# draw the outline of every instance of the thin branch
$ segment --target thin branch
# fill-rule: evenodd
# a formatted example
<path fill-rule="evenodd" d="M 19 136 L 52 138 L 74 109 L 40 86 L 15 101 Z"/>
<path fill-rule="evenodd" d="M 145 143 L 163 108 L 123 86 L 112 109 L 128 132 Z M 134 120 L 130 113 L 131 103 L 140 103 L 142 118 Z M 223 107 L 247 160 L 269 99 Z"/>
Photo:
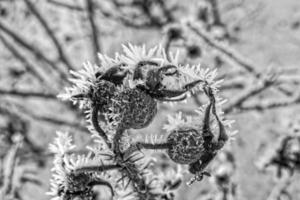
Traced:
<path fill-rule="evenodd" d="M 262 74 L 256 71 L 255 67 L 252 63 L 242 56 L 228 46 L 225 45 L 221 43 L 210 37 L 208 33 L 205 31 L 192 25 L 191 23 L 187 23 L 187 26 L 197 35 L 201 38 L 210 46 L 217 50 L 223 54 L 228 58 L 236 63 L 252 74 L 258 79 L 262 78 Z M 276 89 L 286 95 L 289 95 L 289 92 L 277 85 Z"/>
<path fill-rule="evenodd" d="M 104 140 L 109 147 L 110 145 L 110 144 L 107 136 L 103 129 L 100 127 L 98 119 L 98 115 L 100 108 L 100 106 L 99 105 L 95 105 L 92 109 L 91 117 L 91 121 L 94 128 L 97 132 Z"/>
<path fill-rule="evenodd" d="M 27 112 L 26 114 L 27 114 L 34 119 L 45 122 L 60 126 L 67 126 L 78 129 L 79 130 L 85 132 L 87 131 L 87 128 L 84 126 L 80 124 L 76 121 L 73 122 L 64 120 L 57 117 L 44 116 L 38 115 L 31 113 Z"/>
<path fill-rule="evenodd" d="M 259 103 L 251 105 L 243 106 L 239 107 L 239 108 L 238 112 L 251 111 L 260 111 L 273 109 L 290 106 L 293 105 L 300 104 L 300 97 L 297 97 L 297 98 L 290 100 L 284 100 L 271 102 L 267 102 Z"/>
<path fill-rule="evenodd" d="M 30 43 L 10 29 L 2 23 L 0 21 L 0 30 L 1 30 L 11 37 L 13 40 L 26 49 L 34 55 L 38 60 L 42 60 L 49 65 L 53 69 L 59 73 L 61 78 L 64 80 L 68 79 L 67 78 L 66 74 L 57 67 L 55 63 L 49 59 L 43 54 L 41 50 L 30 44 Z"/>
<path fill-rule="evenodd" d="M 83 11 L 85 10 L 81 7 L 74 5 L 68 4 L 63 2 L 52 0 L 48 0 L 48 2 L 54 5 L 65 8 L 70 10 L 79 11 Z"/>
<path fill-rule="evenodd" d="M 219 11 L 218 4 L 217 0 L 207 0 L 207 2 L 211 5 L 213 17 L 213 25 L 218 25 L 223 26 L 224 24 L 222 22 Z"/>
<path fill-rule="evenodd" d="M 94 50 L 94 57 L 96 61 L 97 59 L 97 53 L 99 53 L 101 51 L 100 44 L 98 36 L 98 29 L 95 22 L 95 12 L 94 8 L 95 6 L 93 2 L 93 0 L 87 0 L 87 8 L 88 18 L 91 28 L 92 38 L 92 42 Z"/>
<path fill-rule="evenodd" d="M 165 17 L 166 17 L 167 21 L 166 23 L 171 23 L 175 21 L 175 20 L 170 9 L 168 9 L 165 3 L 167 2 L 163 0 L 157 0 L 157 2 L 160 6 L 161 10 L 162 10 Z"/>
<path fill-rule="evenodd" d="M 156 150 L 164 150 L 169 148 L 170 146 L 170 144 L 168 143 L 156 143 L 158 144 L 148 143 L 138 142 L 135 144 L 130 145 L 130 147 L 128 147 L 124 153 L 124 157 L 128 157 L 133 153 L 137 151 L 139 151 L 143 149 Z"/>
<path fill-rule="evenodd" d="M 266 199 L 269 200 L 276 200 L 281 199 L 281 195 L 284 194 L 286 194 L 288 188 L 291 184 L 292 183 L 292 179 L 291 177 L 287 177 L 287 178 L 277 181 L 279 182 L 273 187 L 272 191 L 271 191 Z"/>
<path fill-rule="evenodd" d="M 73 70 L 75 69 L 71 64 L 64 51 L 62 47 L 62 46 L 52 30 L 49 26 L 47 22 L 38 10 L 33 4 L 30 0 L 24 0 L 29 9 L 34 15 L 44 28 L 46 31 L 49 37 L 50 37 L 58 52 L 60 60 L 67 66 L 68 70 Z"/>
<path fill-rule="evenodd" d="M 166 23 L 161 22 L 158 18 L 151 13 L 151 8 L 149 4 L 149 1 L 144 0 L 142 1 L 136 1 L 129 3 L 123 3 L 116 0 L 113 0 L 112 3 L 114 4 L 115 8 L 119 14 L 119 16 L 115 18 L 121 21 L 124 25 L 129 26 L 132 28 L 141 29 L 147 28 L 148 29 L 157 28 L 161 28 Z M 134 7 L 136 8 L 142 12 L 144 16 L 140 18 L 146 18 L 146 19 L 142 21 L 144 22 L 138 23 L 135 21 L 136 17 L 131 17 L 131 19 L 126 18 L 126 13 L 122 12 L 122 7 L 130 7 L 130 8 Z"/>
<path fill-rule="evenodd" d="M 122 166 L 115 164 L 110 164 L 112 165 L 107 165 L 91 166 L 87 166 L 81 167 L 75 170 L 76 173 L 85 172 L 101 172 L 117 169 L 118 169 Z"/>
<path fill-rule="evenodd" d="M 16 167 L 17 159 L 17 152 L 21 144 L 22 140 L 20 139 L 16 144 L 12 146 L 7 154 L 6 159 L 6 165 L 4 171 L 4 184 L 2 194 L 4 200 L 6 195 L 10 195 L 13 191 L 13 182 L 14 172 Z"/>
<path fill-rule="evenodd" d="M 231 59 L 233 60 L 249 72 L 253 74 L 258 78 L 262 75 L 257 72 L 256 73 L 255 67 L 251 64 L 244 58 L 239 55 L 227 46 L 226 46 L 210 37 L 208 33 L 205 32 L 207 31 L 202 30 L 199 28 L 197 28 L 190 23 L 188 23 L 187 26 L 197 35 L 201 38 L 210 46 L 221 52 Z"/>
<path fill-rule="evenodd" d="M 233 109 L 241 107 L 241 106 L 245 101 L 254 96 L 260 93 L 268 88 L 274 84 L 274 81 L 270 80 L 265 80 L 263 83 L 258 86 L 251 87 L 242 94 L 236 98 L 231 102 L 230 102 L 228 106 L 224 108 L 224 112 L 227 113 L 232 112 Z"/>
<path fill-rule="evenodd" d="M 79 123 L 76 121 L 73 122 L 64 120 L 63 119 L 59 119 L 59 117 L 53 117 L 47 116 L 37 115 L 31 112 L 25 108 L 19 105 L 9 103 L 9 102 L 2 103 L 3 101 L 1 102 L 0 107 L 0 113 L 3 115 L 16 116 L 20 116 L 21 118 L 30 119 L 30 118 L 33 119 L 44 122 L 49 123 L 54 125 L 63 126 L 68 126 L 74 128 L 76 128 L 81 131 L 86 132 L 87 130 L 87 128 L 83 125 Z"/>
<path fill-rule="evenodd" d="M 15 47 L 11 44 L 0 34 L 0 39 L 6 48 L 10 51 L 12 55 L 22 63 L 26 70 L 27 71 L 31 73 L 34 76 L 40 81 L 43 83 L 45 83 L 45 81 L 43 77 L 39 74 L 38 70 L 36 70 L 35 66 L 34 66 L 30 63 L 29 62 Z"/>
<path fill-rule="evenodd" d="M 0 95 L 2 96 L 6 95 L 9 96 L 13 96 L 23 98 L 39 98 L 46 99 L 57 100 L 57 98 L 55 94 L 43 93 L 38 92 L 24 91 L 12 90 L 0 89 Z"/>

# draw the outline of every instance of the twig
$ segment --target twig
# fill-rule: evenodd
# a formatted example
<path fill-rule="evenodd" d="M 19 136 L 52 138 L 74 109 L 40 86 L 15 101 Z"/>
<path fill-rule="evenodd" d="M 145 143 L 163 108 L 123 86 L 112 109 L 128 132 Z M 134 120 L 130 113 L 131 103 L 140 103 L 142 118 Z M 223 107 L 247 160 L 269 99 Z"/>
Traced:
<path fill-rule="evenodd" d="M 73 70 L 75 69 L 71 64 L 64 51 L 61 44 L 60 43 L 53 32 L 49 26 L 47 22 L 38 10 L 32 3 L 30 0 L 24 0 L 29 9 L 34 15 L 44 28 L 46 31 L 49 37 L 50 37 L 58 52 L 60 60 L 67 66 L 68 70 Z"/>
<path fill-rule="evenodd" d="M 92 37 L 92 41 L 94 52 L 94 57 L 96 61 L 97 59 L 97 53 L 99 53 L 101 51 L 100 44 L 98 36 L 98 29 L 95 22 L 95 18 L 94 5 L 93 0 L 87 0 L 87 9 L 88 17 L 91 28 Z"/>

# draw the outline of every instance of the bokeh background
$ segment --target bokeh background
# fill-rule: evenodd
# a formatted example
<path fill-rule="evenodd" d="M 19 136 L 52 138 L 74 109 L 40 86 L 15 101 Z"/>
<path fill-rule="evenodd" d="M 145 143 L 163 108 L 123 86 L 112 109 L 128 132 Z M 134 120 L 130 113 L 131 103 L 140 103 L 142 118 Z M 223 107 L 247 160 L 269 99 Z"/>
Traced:
<path fill-rule="evenodd" d="M 228 163 L 235 164 L 229 178 L 236 191 L 232 192 L 231 199 L 300 199 L 299 178 L 296 171 L 287 184 L 282 184 L 282 178 L 278 178 L 272 172 L 262 170 L 259 163 L 270 150 L 274 150 L 280 138 L 288 134 L 295 133 L 300 125 L 300 90 L 299 86 L 300 80 L 300 0 L 229 0 L 225 1 L 217 0 L 75 0 L 0 0 L 0 192 L 13 191 L 13 199 L 22 199 L 45 200 L 51 197 L 44 195 L 49 188 L 50 169 L 52 165 L 52 156 L 47 147 L 54 137 L 57 130 L 68 131 L 73 135 L 77 147 L 76 151 L 84 153 L 86 145 L 91 143 L 83 113 L 70 103 L 59 100 L 56 96 L 68 86 L 69 70 L 77 70 L 82 67 L 82 63 L 88 60 L 98 64 L 97 51 L 111 56 L 122 50 L 121 44 L 131 43 L 137 45 L 145 44 L 149 47 L 160 44 L 166 47 L 167 51 L 180 50 L 180 63 L 200 64 L 206 67 L 218 68 L 219 78 L 224 79 L 220 95 L 229 100 L 224 109 L 227 118 L 235 120 L 234 129 L 239 131 L 234 140 L 229 143 L 225 150 L 233 159 Z M 206 101 L 200 94 L 191 98 L 188 104 L 179 104 L 175 106 L 161 104 L 159 115 L 149 128 L 132 132 L 133 137 L 155 133 L 163 135 L 162 124 L 166 119 L 167 114 L 179 111 L 190 113 Z M 182 184 L 177 195 L 178 200 L 193 200 L 216 199 L 218 195 L 224 193 L 214 181 L 207 179 L 190 187 Z M 7 182 L 12 182 L 12 190 L 7 188 Z M 215 169 L 223 163 L 217 162 Z"/>

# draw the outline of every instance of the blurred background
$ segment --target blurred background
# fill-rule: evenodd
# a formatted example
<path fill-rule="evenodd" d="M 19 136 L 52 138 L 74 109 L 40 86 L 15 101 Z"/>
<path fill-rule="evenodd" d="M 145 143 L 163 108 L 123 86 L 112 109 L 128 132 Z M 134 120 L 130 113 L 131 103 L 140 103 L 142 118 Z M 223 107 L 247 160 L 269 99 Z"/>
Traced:
<path fill-rule="evenodd" d="M 217 0 L 51 0 L 0 0 L 0 190 L 4 199 L 45 200 L 51 198 L 44 193 L 49 190 L 50 171 L 53 157 L 47 147 L 54 137 L 57 130 L 68 131 L 74 136 L 77 147 L 76 153 L 84 153 L 86 145 L 91 143 L 83 113 L 70 103 L 59 100 L 56 96 L 68 86 L 69 70 L 78 70 L 86 60 L 102 65 L 97 58 L 97 51 L 114 57 L 115 52 L 122 52 L 121 44 L 131 43 L 137 45 L 145 44 L 149 48 L 159 44 L 165 47 L 167 52 L 180 51 L 180 63 L 199 64 L 206 67 L 218 69 L 220 79 L 224 79 L 221 89 L 221 95 L 229 101 L 224 106 L 224 111 L 227 117 L 236 121 L 233 128 L 240 131 L 212 165 L 213 177 L 189 187 L 182 184 L 176 196 L 181 200 L 246 199 L 267 200 L 300 199 L 300 193 L 298 172 L 300 165 L 300 141 L 299 137 L 300 115 L 300 67 L 300 0 L 229 0 L 225 1 Z M 190 99 L 188 104 L 179 104 L 175 106 L 161 104 L 159 114 L 149 128 L 133 132 L 133 136 L 143 136 L 154 132 L 159 135 L 163 135 L 162 126 L 167 114 L 179 111 L 190 113 L 205 102 L 204 97 L 195 95 Z"/>

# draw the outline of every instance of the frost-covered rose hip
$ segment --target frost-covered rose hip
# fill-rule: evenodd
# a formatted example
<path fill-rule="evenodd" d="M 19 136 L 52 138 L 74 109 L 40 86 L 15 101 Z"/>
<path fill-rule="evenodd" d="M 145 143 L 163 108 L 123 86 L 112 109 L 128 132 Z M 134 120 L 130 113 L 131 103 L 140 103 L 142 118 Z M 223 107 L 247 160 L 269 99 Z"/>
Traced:
<path fill-rule="evenodd" d="M 194 129 L 181 129 L 179 130 L 175 130 L 171 133 L 170 134 L 167 139 L 167 143 L 170 144 L 170 148 L 168 150 L 168 154 L 169 156 L 174 162 L 182 164 L 189 164 L 198 160 L 205 150 L 203 146 L 204 140 L 201 134 L 200 134 Z"/>
<path fill-rule="evenodd" d="M 228 138 L 223 125 L 216 112 L 215 100 L 213 92 L 210 88 L 206 88 L 205 92 L 210 99 L 210 103 L 205 110 L 203 122 L 202 127 L 197 129 L 193 128 L 180 128 L 172 131 L 169 135 L 167 141 L 169 145 L 167 152 L 170 158 L 175 162 L 181 164 L 189 164 L 189 171 L 194 174 L 196 174 L 198 178 L 203 176 L 203 171 L 206 167 L 213 159 L 217 153 L 224 145 Z M 210 116 L 211 112 L 215 117 L 219 132 L 216 139 L 215 136 L 212 132 L 210 125 L 211 121 Z"/>
<path fill-rule="evenodd" d="M 157 113 L 157 104 L 155 100 L 149 95 L 137 89 L 128 89 L 124 91 L 119 95 L 119 96 L 121 104 L 120 108 L 119 108 L 122 113 L 122 124 L 124 128 L 129 128 L 138 129 L 143 128 L 149 125 L 152 121 L 154 117 Z"/>

